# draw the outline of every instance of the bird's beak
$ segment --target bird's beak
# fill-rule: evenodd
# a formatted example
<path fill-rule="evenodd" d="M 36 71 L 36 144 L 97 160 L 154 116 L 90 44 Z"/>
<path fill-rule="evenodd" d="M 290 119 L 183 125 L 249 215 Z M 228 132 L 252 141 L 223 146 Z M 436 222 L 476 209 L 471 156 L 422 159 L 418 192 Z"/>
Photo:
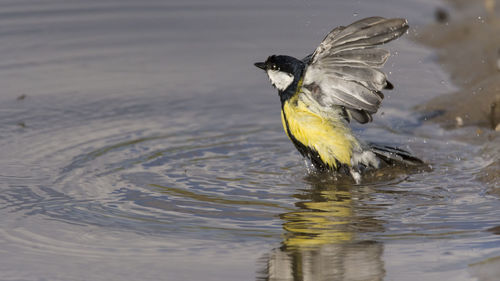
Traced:
<path fill-rule="evenodd" d="M 266 64 L 263 62 L 258 62 L 253 64 L 255 65 L 255 66 L 261 69 L 265 70 L 266 68 Z"/>

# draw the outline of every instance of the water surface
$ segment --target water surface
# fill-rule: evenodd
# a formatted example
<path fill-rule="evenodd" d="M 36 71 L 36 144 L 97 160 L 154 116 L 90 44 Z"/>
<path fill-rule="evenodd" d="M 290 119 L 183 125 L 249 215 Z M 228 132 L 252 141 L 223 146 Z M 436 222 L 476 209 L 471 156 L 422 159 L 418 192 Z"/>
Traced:
<path fill-rule="evenodd" d="M 498 149 L 489 132 L 477 136 L 475 127 L 449 131 L 425 122 L 411 108 L 431 98 L 455 89 L 434 58 L 435 53 L 404 37 L 387 46 L 395 53 L 385 68 L 397 89 L 386 93 L 385 104 L 372 125 L 359 127 L 359 134 L 372 141 L 402 145 L 426 161 L 433 169 L 425 171 L 384 170 L 356 186 L 348 180 L 312 174 L 282 131 L 277 94 L 253 64 L 276 52 L 302 57 L 312 50 L 332 27 L 372 15 L 407 17 L 413 27 L 429 22 L 438 3 L 431 1 L 314 1 L 310 2 L 188 1 L 43 1 L 0 1 L 0 80 L 3 87 L 0 97 L 0 199 L 0 280 L 421 280 L 487 280 L 484 271 L 495 277 L 500 249 L 498 232 L 488 230 L 500 225 L 500 201 L 490 192 L 493 184 L 482 181 L 480 172 L 494 161 L 490 154 Z"/>

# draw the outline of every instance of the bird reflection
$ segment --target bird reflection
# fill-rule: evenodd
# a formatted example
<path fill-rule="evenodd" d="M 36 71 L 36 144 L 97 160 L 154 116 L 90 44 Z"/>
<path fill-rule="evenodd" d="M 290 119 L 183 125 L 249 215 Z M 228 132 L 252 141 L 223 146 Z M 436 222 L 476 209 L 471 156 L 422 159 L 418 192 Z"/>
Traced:
<path fill-rule="evenodd" d="M 372 231 L 383 231 L 383 221 L 374 218 L 374 207 L 363 206 L 364 198 L 369 196 L 371 190 L 367 187 L 353 186 L 315 177 L 307 179 L 313 187 L 294 196 L 300 200 L 296 205 L 299 210 L 282 214 L 283 226 L 285 233 L 281 247 L 271 250 L 261 261 L 261 271 L 258 280 L 280 281 L 303 280 L 325 281 L 336 280 L 382 280 L 385 274 L 384 265 L 382 260 L 383 244 L 375 241 L 366 241 L 359 237 L 364 233 Z"/>

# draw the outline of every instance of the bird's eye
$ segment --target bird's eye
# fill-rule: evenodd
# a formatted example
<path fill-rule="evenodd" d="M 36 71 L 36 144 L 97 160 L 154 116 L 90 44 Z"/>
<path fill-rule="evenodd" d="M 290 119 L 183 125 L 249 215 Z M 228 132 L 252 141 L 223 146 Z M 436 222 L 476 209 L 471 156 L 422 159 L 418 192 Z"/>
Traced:
<path fill-rule="evenodd" d="M 278 70 L 278 68 L 276 64 L 272 64 L 271 67 L 272 70 Z"/>

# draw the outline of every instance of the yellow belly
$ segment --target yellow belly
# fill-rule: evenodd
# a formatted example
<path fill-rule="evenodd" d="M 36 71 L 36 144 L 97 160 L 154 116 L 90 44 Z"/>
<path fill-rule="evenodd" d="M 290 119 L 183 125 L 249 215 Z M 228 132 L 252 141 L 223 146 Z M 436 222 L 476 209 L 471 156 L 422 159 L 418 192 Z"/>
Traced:
<path fill-rule="evenodd" d="M 285 131 L 290 139 L 289 132 L 294 138 L 305 146 L 316 151 L 323 162 L 331 167 L 337 168 L 337 161 L 346 165 L 351 166 L 351 159 L 353 146 L 357 144 L 355 139 L 349 127 L 342 121 L 340 115 L 338 120 L 323 117 L 310 111 L 306 105 L 296 95 L 283 103 L 282 120 Z M 285 117 L 288 124 L 289 133 L 287 130 L 287 125 L 285 122 Z"/>

